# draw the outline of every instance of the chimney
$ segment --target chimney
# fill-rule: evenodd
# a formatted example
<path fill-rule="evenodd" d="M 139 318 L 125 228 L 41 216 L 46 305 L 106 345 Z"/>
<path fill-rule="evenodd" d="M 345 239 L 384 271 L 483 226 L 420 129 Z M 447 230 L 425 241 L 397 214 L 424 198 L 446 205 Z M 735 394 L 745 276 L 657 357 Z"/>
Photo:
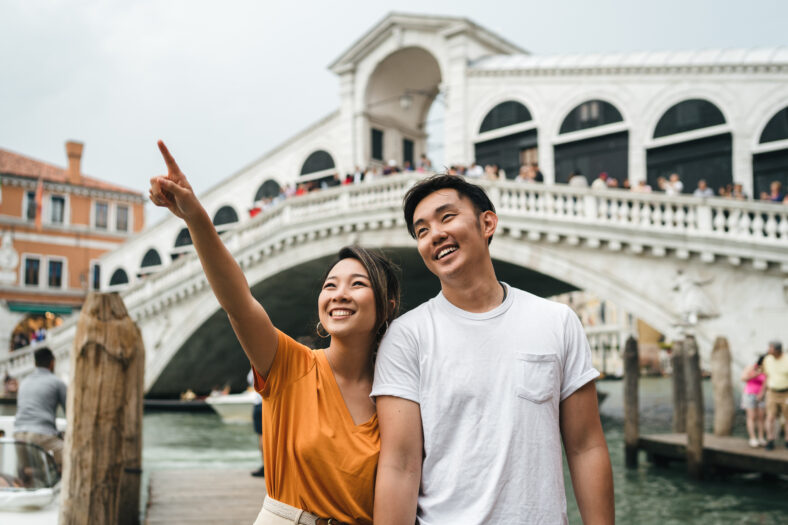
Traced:
<path fill-rule="evenodd" d="M 83 143 L 72 141 L 66 141 L 66 150 L 69 164 L 68 169 L 68 182 L 75 185 L 80 184 L 81 178 L 81 158 L 84 146 Z"/>

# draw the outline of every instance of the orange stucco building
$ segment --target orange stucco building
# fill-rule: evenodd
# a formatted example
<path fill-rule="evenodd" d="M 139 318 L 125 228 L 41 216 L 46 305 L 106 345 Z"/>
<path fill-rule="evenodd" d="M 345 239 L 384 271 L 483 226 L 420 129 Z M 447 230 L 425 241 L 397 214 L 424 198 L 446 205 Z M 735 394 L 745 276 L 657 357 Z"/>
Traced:
<path fill-rule="evenodd" d="M 0 149 L 0 318 L 0 354 L 33 338 L 37 330 L 48 328 L 80 307 L 88 290 L 97 287 L 101 271 L 96 261 L 103 253 L 116 247 L 144 227 L 144 196 L 138 192 L 83 175 L 81 171 L 82 143 L 66 142 L 68 168 L 63 168 L 16 153 Z"/>

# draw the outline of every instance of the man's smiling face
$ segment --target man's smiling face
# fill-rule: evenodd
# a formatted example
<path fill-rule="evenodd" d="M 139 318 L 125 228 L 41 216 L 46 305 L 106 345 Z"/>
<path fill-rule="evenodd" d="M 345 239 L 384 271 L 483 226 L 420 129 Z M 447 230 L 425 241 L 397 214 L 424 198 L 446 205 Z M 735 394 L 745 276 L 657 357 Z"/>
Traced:
<path fill-rule="evenodd" d="M 491 230 L 483 219 L 484 214 L 480 214 L 469 199 L 462 196 L 454 189 L 445 188 L 435 191 L 420 201 L 414 211 L 413 218 L 414 232 L 416 236 L 418 250 L 428 269 L 443 282 L 458 276 L 467 269 L 475 267 L 475 263 L 480 262 L 489 257 L 487 249 L 488 241 L 495 229 L 493 224 Z"/>

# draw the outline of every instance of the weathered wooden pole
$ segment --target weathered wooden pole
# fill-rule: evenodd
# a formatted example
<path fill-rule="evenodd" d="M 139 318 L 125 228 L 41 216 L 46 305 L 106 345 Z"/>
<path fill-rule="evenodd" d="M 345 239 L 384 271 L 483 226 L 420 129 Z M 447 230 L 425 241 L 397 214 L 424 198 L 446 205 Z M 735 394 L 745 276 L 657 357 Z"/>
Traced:
<path fill-rule="evenodd" d="M 686 422 L 687 440 L 686 454 L 688 474 L 695 479 L 701 479 L 703 475 L 703 444 L 704 422 L 704 408 L 701 378 L 700 359 L 696 340 L 693 336 L 687 335 L 684 341 L 686 390 L 687 400 L 687 418 Z"/>
<path fill-rule="evenodd" d="M 686 432 L 686 402 L 685 359 L 683 341 L 678 340 L 673 342 L 671 356 L 672 380 L 673 406 L 673 433 L 682 433 Z"/>
<path fill-rule="evenodd" d="M 79 317 L 71 360 L 70 380 L 67 398 L 67 422 L 61 507 L 59 521 L 60 525 L 73 525 L 91 523 L 134 525 L 139 524 L 139 499 L 140 493 L 142 404 L 144 369 L 144 349 L 140 332 L 129 316 L 121 299 L 117 294 L 89 293 Z"/>
<path fill-rule="evenodd" d="M 711 370 L 711 377 L 714 395 L 714 436 L 730 436 L 732 433 L 736 408 L 734 399 L 731 369 L 731 355 L 727 339 L 723 337 L 717 337 L 712 351 L 710 364 Z"/>
<path fill-rule="evenodd" d="M 626 342 L 624 352 L 624 413 L 625 417 L 624 428 L 625 452 L 625 464 L 627 468 L 636 468 L 638 459 L 639 419 L 639 357 L 637 340 L 630 336 Z"/>

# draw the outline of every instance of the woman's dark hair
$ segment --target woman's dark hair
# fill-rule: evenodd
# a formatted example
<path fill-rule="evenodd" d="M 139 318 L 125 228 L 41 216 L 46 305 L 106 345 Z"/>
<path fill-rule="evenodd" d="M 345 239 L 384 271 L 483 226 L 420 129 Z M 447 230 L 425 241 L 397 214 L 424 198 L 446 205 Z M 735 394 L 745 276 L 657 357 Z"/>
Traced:
<path fill-rule="evenodd" d="M 760 355 L 757 361 L 757 366 L 762 366 L 762 364 L 767 354 L 763 354 L 761 355 Z"/>
<path fill-rule="evenodd" d="M 396 318 L 399 311 L 400 299 L 400 286 L 397 266 L 381 252 L 366 249 L 356 245 L 341 247 L 336 258 L 328 267 L 323 277 L 323 282 L 336 264 L 345 259 L 355 259 L 364 267 L 368 275 L 375 299 L 376 315 L 376 344 L 380 342 L 390 322 Z"/>
<path fill-rule="evenodd" d="M 455 189 L 460 196 L 469 198 L 478 214 L 488 211 L 496 212 L 494 206 L 482 187 L 468 182 L 463 177 L 444 174 L 439 174 L 421 180 L 408 190 L 403 200 L 403 210 L 407 228 L 414 240 L 416 236 L 413 225 L 413 218 L 416 207 L 423 199 L 436 191 L 443 189 Z"/>

